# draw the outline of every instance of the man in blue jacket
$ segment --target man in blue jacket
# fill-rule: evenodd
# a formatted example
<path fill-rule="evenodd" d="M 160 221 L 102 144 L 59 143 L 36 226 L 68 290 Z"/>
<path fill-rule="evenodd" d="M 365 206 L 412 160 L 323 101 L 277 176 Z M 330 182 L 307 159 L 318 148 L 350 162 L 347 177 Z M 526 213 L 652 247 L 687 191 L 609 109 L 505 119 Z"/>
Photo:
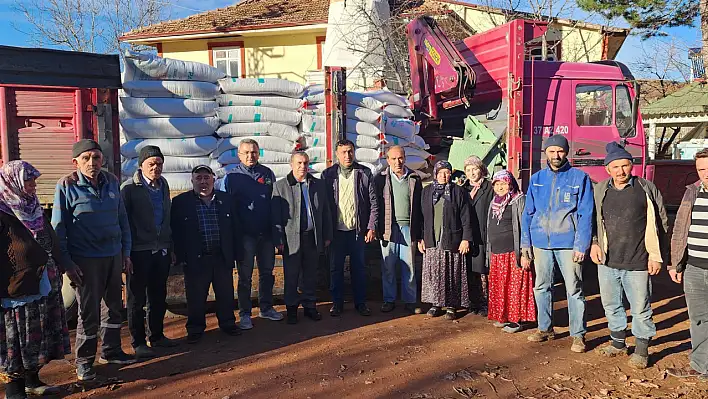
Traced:
<path fill-rule="evenodd" d="M 528 337 L 529 341 L 538 342 L 554 339 L 552 294 L 554 278 L 554 263 L 558 264 L 566 287 L 570 329 L 570 334 L 574 340 L 570 350 L 579 354 L 585 351 L 585 300 L 582 287 L 582 270 L 581 265 L 591 244 L 594 202 L 592 184 L 589 176 L 580 170 L 572 167 L 567 159 L 569 148 L 568 140 L 563 135 L 554 135 L 547 139 L 543 146 L 549 166 L 534 174 L 530 179 L 524 213 L 522 217 L 521 245 L 524 255 L 522 262 L 534 260 L 536 277 L 534 293 L 538 311 L 538 331 Z"/>
<path fill-rule="evenodd" d="M 275 249 L 272 238 L 271 211 L 271 200 L 273 185 L 276 179 L 273 171 L 259 163 L 259 145 L 254 139 L 244 139 L 239 143 L 238 154 L 241 163 L 225 178 L 225 188 L 228 193 L 235 197 L 237 214 L 240 220 L 243 231 L 244 258 L 237 262 L 238 280 L 238 300 L 240 319 L 239 325 L 241 329 L 247 330 L 252 328 L 251 313 L 252 306 L 251 297 L 252 278 L 255 258 L 257 262 L 259 274 L 259 293 L 260 317 L 276 321 L 282 320 L 284 315 L 274 310 L 272 295 L 274 280 Z"/>

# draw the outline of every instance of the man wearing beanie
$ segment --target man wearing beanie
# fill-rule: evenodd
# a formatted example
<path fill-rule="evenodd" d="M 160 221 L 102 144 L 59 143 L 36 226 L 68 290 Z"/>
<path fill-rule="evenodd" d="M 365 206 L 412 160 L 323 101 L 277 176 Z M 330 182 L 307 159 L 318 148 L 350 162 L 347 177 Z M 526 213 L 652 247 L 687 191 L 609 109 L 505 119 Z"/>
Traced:
<path fill-rule="evenodd" d="M 172 255 L 170 250 L 172 237 L 170 225 L 171 200 L 169 186 L 162 174 L 164 158 L 159 147 L 148 145 L 139 150 L 139 168 L 132 177 L 122 185 L 121 192 L 131 228 L 133 273 L 127 276 L 127 304 L 128 324 L 132 339 L 132 344 L 137 358 L 149 358 L 155 355 L 151 348 L 176 346 L 176 343 L 163 335 L 163 321 L 166 310 L 166 286 L 170 268 Z M 150 303 L 147 310 L 147 323 L 150 348 L 146 344 L 146 314 L 144 310 L 146 303 Z"/>
<path fill-rule="evenodd" d="M 555 339 L 552 316 L 553 308 L 552 300 L 554 280 L 554 266 L 557 262 L 562 275 L 567 294 L 570 334 L 573 339 L 571 351 L 582 354 L 586 349 L 584 336 L 586 332 L 585 309 L 585 301 L 582 284 L 582 263 L 591 244 L 593 216 L 593 189 L 589 176 L 582 171 L 571 166 L 567 159 L 569 148 L 568 140 L 563 135 L 552 135 L 544 142 L 543 147 L 549 166 L 532 175 L 529 183 L 525 208 L 522 218 L 521 244 L 522 252 L 522 264 L 527 265 L 534 259 L 536 279 L 534 289 L 534 294 L 538 311 L 538 331 L 529 336 L 528 341 L 539 342 Z"/>
<path fill-rule="evenodd" d="M 121 271 L 128 275 L 132 273 L 130 226 L 120 191 L 120 184 L 117 177 L 102 169 L 103 155 L 100 145 L 93 140 L 83 139 L 73 145 L 73 161 L 76 171 L 60 179 L 56 188 L 51 222 L 58 236 L 64 264 L 78 266 L 82 276 L 82 284 L 76 288 L 79 315 L 76 331 L 76 362 L 78 380 L 93 380 L 96 375 L 93 369 L 99 331 L 103 347 L 99 363 L 128 364 L 134 362 L 134 358 L 122 352 L 120 338 L 122 299 L 122 286 Z"/>
<path fill-rule="evenodd" d="M 625 343 L 627 323 L 626 312 L 622 300 L 623 292 L 629 302 L 632 316 L 632 334 L 635 338 L 635 350 L 629 360 L 629 365 L 642 370 L 648 366 L 648 348 L 650 339 L 657 333 L 653 320 L 650 297 L 650 276 L 658 274 L 669 252 L 667 239 L 668 221 L 661 194 L 652 182 L 632 175 L 633 156 L 618 143 L 610 142 L 606 147 L 605 166 L 610 178 L 597 184 L 594 191 L 597 227 L 591 250 L 591 258 L 598 266 L 598 277 L 602 302 L 610 331 L 611 343 L 600 349 L 600 353 L 609 357 L 628 354 L 628 349 Z"/>

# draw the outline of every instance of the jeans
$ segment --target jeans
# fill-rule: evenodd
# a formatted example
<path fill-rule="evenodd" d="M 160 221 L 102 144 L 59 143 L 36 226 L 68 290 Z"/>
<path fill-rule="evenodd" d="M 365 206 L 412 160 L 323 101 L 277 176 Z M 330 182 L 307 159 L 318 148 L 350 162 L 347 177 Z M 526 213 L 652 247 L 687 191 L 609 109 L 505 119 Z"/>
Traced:
<path fill-rule="evenodd" d="M 216 302 L 216 311 L 219 327 L 223 329 L 229 329 L 235 326 L 234 306 L 233 263 L 225 261 L 221 255 L 208 256 L 202 255 L 197 264 L 188 264 L 184 270 L 185 291 L 186 295 L 188 316 L 186 326 L 188 334 L 203 333 L 206 328 L 206 308 L 209 291 L 209 287 L 212 286 Z"/>
<path fill-rule="evenodd" d="M 163 338 L 163 322 L 167 307 L 166 302 L 167 290 L 166 286 L 169 273 L 171 260 L 169 255 L 160 251 L 153 254 L 151 250 L 137 251 L 131 253 L 131 259 L 133 263 L 133 273 L 126 275 L 127 285 L 127 308 L 128 324 L 132 339 L 133 348 L 146 344 L 146 331 L 145 327 L 146 315 L 144 307 L 147 303 L 147 324 L 150 341 L 155 342 Z"/>
<path fill-rule="evenodd" d="M 625 331 L 627 327 L 627 320 L 626 313 L 623 303 L 623 293 L 627 298 L 632 316 L 632 333 L 635 338 L 650 339 L 656 335 L 656 328 L 652 318 L 652 311 L 650 298 L 651 294 L 651 281 L 648 271 L 633 271 L 617 269 L 598 264 L 598 277 L 602 302 L 610 331 L 612 332 Z"/>
<path fill-rule="evenodd" d="M 566 288 L 568 307 L 570 335 L 574 337 L 584 336 L 586 332 L 585 307 L 585 299 L 582 288 L 582 270 L 581 265 L 573 261 L 573 249 L 549 250 L 534 248 L 534 259 L 536 278 L 534 289 L 534 294 L 538 312 L 538 330 L 547 332 L 553 328 L 553 321 L 552 317 L 553 305 L 554 261 L 558 263 Z"/>
<path fill-rule="evenodd" d="M 240 316 L 251 315 L 252 304 L 251 299 L 252 278 L 254 267 L 254 257 L 256 261 L 259 273 L 259 304 L 261 312 L 265 311 L 271 308 L 273 302 L 272 295 L 275 279 L 273 273 L 275 261 L 275 250 L 273 242 L 270 238 L 249 236 L 243 236 L 244 260 L 237 262 L 238 278 L 238 303 Z"/>
<path fill-rule="evenodd" d="M 397 296 L 396 274 L 399 264 L 401 269 L 401 298 L 404 303 L 409 304 L 415 304 L 417 301 L 417 281 L 415 273 L 414 260 L 414 254 L 415 246 L 411 245 L 410 226 L 404 226 L 394 225 L 391 234 L 391 241 L 381 241 L 382 259 L 382 274 L 383 298 L 384 302 L 394 303 Z"/>
<path fill-rule="evenodd" d="M 346 256 L 349 255 L 350 259 L 350 270 L 351 282 L 355 305 L 365 304 L 366 300 L 366 294 L 367 272 L 364 257 L 365 246 L 364 235 L 356 235 L 356 231 L 335 231 L 331 250 L 332 257 L 330 265 L 330 290 L 334 304 L 343 304 L 344 278 L 344 265 Z"/>
<path fill-rule="evenodd" d="M 692 349 L 690 356 L 690 365 L 692 369 L 703 374 L 708 373 L 708 270 L 702 269 L 688 264 L 683 274 L 685 298 L 687 303 L 690 324 L 690 330 Z"/>

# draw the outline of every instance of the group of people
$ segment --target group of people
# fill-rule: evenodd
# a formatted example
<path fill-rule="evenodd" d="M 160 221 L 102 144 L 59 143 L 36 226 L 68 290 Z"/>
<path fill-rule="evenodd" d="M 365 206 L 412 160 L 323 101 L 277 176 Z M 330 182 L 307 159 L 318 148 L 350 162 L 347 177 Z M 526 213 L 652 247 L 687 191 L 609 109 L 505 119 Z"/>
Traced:
<path fill-rule="evenodd" d="M 589 176 L 569 163 L 567 138 L 554 134 L 542 146 L 549 166 L 531 176 L 525 196 L 512 174 L 503 169 L 488 179 L 488 167 L 474 155 L 464 162 L 464 177 L 453 180 L 454 170 L 446 160 L 435 163 L 432 183 L 424 187 L 418 174 L 406 167 L 405 149 L 396 145 L 387 149 L 387 168 L 377 175 L 355 161 L 353 142 L 344 139 L 336 144 L 337 163 L 316 178 L 309 173 L 309 156 L 303 151 L 291 155 L 291 174 L 277 182 L 272 170 L 260 164 L 258 142 L 244 139 L 237 150 L 241 163 L 225 178 L 224 191 L 214 189 L 215 174 L 207 164 L 192 169 L 193 190 L 172 197 L 162 173 L 164 158 L 158 146 L 144 146 L 139 153 L 139 170 L 123 184 L 103 168 L 103 151 L 94 140 L 79 140 L 73 147 L 74 172 L 58 181 L 50 224 L 35 193 L 39 171 L 25 161 L 6 162 L 0 169 L 0 236 L 2 316 L 0 320 L 0 363 L 7 397 L 12 399 L 57 391 L 40 380 L 39 371 L 44 364 L 71 352 L 61 290 L 63 273 L 75 288 L 79 311 L 76 333 L 76 370 L 79 381 L 95 379 L 94 363 L 99 335 L 103 343 L 99 363 L 127 364 L 156 355 L 156 349 L 179 345 L 163 334 L 168 274 L 172 265 L 183 264 L 187 307 L 187 343 L 198 343 L 205 331 L 206 303 L 210 285 L 214 290 L 219 328 L 229 336 L 253 328 L 251 292 L 253 268 L 259 268 L 259 317 L 279 322 L 284 316 L 273 308 L 275 251 L 283 255 L 286 323 L 297 324 L 299 305 L 305 317 L 320 321 L 315 292 L 320 255 L 328 254 L 332 305 L 329 316 L 338 317 L 344 313 L 344 263 L 349 256 L 354 307 L 361 316 L 372 315 L 367 303 L 366 244 L 378 240 L 382 255 L 383 312 L 394 311 L 399 294 L 407 313 L 422 313 L 421 303 L 430 303 L 429 316 L 455 320 L 461 310 L 487 317 L 506 332 L 514 333 L 539 324 L 528 340 L 538 342 L 554 339 L 552 293 L 556 264 L 565 282 L 573 352 L 584 352 L 586 327 L 582 267 L 587 252 L 598 266 L 602 302 L 610 331 L 611 342 L 599 352 L 610 357 L 628 353 L 623 296 L 630 302 L 635 349 L 629 361 L 633 367 L 647 368 L 649 341 L 656 334 L 650 302 L 651 280 L 671 258 L 670 277 L 685 283 L 693 346 L 690 369 L 669 369 L 670 375 L 708 377 L 708 152 L 700 151 L 695 162 L 701 181 L 689 186 L 678 214 L 669 252 L 666 214 L 660 193 L 652 183 L 632 174 L 633 156 L 617 143 L 608 143 L 605 165 L 610 178 L 593 186 Z M 126 274 L 128 323 L 135 355 L 125 354 L 120 346 L 122 273 Z M 238 269 L 238 325 L 233 310 L 233 266 Z M 423 253 L 422 272 L 416 273 L 416 253 Z"/>

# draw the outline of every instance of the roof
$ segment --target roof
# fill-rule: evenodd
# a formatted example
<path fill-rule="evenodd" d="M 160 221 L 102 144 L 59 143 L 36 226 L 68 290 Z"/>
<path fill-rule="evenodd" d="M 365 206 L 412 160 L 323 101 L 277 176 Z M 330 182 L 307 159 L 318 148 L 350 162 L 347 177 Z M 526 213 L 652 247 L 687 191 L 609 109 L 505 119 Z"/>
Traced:
<path fill-rule="evenodd" d="M 671 94 L 681 89 L 690 84 L 690 82 L 654 79 L 638 79 L 640 90 L 640 106 L 642 110 L 650 104 L 662 99 Z"/>
<path fill-rule="evenodd" d="M 642 116 L 644 119 L 668 116 L 693 116 L 704 115 L 708 113 L 708 85 L 704 82 L 694 82 L 679 90 L 653 103 L 646 106 L 642 109 Z"/>

